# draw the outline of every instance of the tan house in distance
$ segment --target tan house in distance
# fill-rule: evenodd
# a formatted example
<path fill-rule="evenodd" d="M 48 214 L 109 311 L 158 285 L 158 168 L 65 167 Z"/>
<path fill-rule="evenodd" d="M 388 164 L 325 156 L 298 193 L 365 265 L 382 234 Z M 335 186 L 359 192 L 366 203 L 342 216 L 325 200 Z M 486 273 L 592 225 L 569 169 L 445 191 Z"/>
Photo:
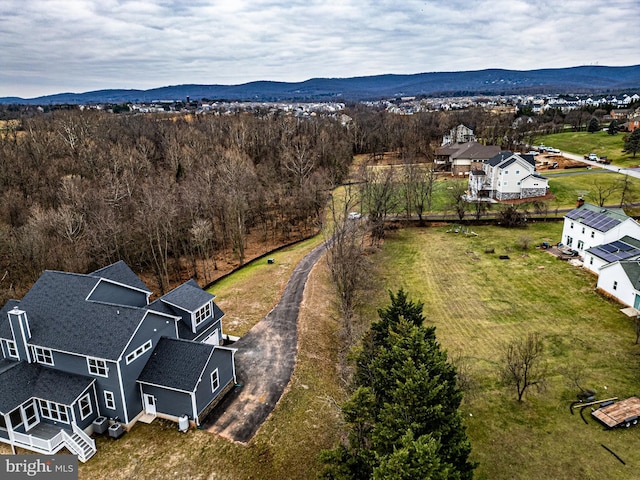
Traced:
<path fill-rule="evenodd" d="M 446 171 L 451 171 L 453 175 L 466 175 L 475 168 L 475 164 L 480 164 L 499 154 L 501 150 L 499 146 L 489 146 L 483 145 L 475 141 L 461 143 L 454 143 L 442 146 L 435 150 L 435 162 L 439 170 Z"/>

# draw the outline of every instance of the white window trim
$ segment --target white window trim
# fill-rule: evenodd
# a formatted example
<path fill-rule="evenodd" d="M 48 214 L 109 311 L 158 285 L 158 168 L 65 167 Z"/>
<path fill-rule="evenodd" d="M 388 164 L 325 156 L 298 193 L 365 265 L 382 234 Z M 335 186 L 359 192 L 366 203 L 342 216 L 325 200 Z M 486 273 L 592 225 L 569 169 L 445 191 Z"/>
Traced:
<path fill-rule="evenodd" d="M 78 406 L 81 420 L 85 420 L 88 417 L 93 413 L 93 408 L 91 403 L 91 399 L 89 394 L 87 394 L 81 398 L 78 403 Z M 87 402 L 86 403 L 87 406 L 88 404 L 89 410 L 87 414 L 83 414 L 83 402 Z"/>
<path fill-rule="evenodd" d="M 14 341 L 8 340 L 4 340 L 8 357 L 16 359 L 19 359 L 19 356 L 16 344 Z"/>
<path fill-rule="evenodd" d="M 196 326 L 200 324 L 205 320 L 209 318 L 212 314 L 211 301 L 209 301 L 202 307 L 195 312 L 194 317 L 194 321 Z"/>
<path fill-rule="evenodd" d="M 69 415 L 67 409 L 65 405 L 53 402 L 47 400 L 39 399 L 38 401 L 40 405 L 40 414 L 42 418 L 65 423 L 69 424 Z"/>
<path fill-rule="evenodd" d="M 104 393 L 103 391 L 104 395 L 105 406 L 107 409 L 114 410 L 116 409 L 115 400 L 115 396 L 113 392 L 105 390 Z"/>
<path fill-rule="evenodd" d="M 219 371 L 217 367 L 211 374 L 211 380 L 212 392 L 214 392 L 219 388 L 220 384 L 219 375 Z"/>
<path fill-rule="evenodd" d="M 43 347 L 31 346 L 33 354 L 33 357 L 37 363 L 40 363 L 45 365 L 54 366 L 54 363 L 52 350 Z"/>
<path fill-rule="evenodd" d="M 109 367 L 107 365 L 107 361 L 91 357 L 87 357 L 87 362 L 88 372 L 92 375 L 108 378 L 109 371 Z M 104 373 L 101 372 L 104 370 Z"/>
<path fill-rule="evenodd" d="M 150 340 L 146 342 L 146 343 L 139 347 L 137 349 L 126 356 L 126 363 L 127 365 L 131 363 L 152 348 L 152 341 Z"/>

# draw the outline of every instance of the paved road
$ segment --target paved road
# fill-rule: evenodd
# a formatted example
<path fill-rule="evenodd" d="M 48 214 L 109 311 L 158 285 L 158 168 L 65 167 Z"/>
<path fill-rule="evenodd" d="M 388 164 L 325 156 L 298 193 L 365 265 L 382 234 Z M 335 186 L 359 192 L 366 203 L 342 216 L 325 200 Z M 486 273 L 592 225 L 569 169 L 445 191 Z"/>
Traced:
<path fill-rule="evenodd" d="M 297 323 L 299 310 L 308 276 L 312 268 L 326 250 L 324 243 L 308 253 L 295 268 L 278 305 L 233 346 L 238 349 L 235 357 L 238 386 L 235 387 L 205 420 L 203 427 L 210 432 L 218 434 L 233 441 L 245 443 L 250 440 L 270 414 L 281 397 L 290 380 L 295 365 L 297 353 Z"/>
<path fill-rule="evenodd" d="M 608 165 L 602 164 L 597 162 L 584 159 L 582 156 L 567 152 L 561 151 L 561 155 L 572 160 L 578 161 L 591 166 L 603 168 L 617 173 L 624 174 L 640 179 L 640 169 L 638 168 L 630 169 L 632 168 L 622 168 L 612 165 Z"/>

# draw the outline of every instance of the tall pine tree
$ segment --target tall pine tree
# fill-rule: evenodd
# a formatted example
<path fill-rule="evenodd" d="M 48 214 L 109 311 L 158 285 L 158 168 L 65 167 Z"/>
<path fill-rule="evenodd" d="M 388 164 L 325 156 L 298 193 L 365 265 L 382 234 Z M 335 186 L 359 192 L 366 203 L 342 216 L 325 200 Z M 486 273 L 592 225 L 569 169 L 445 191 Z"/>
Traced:
<path fill-rule="evenodd" d="M 470 446 L 459 409 L 463 394 L 456 382 L 456 372 L 437 342 L 434 327 L 424 327 L 423 304 L 411 302 L 402 289 L 395 295 L 390 292 L 391 304 L 378 312 L 380 320 L 373 323 L 356 358 L 355 392 L 342 411 L 350 429 L 347 442 L 330 451 L 324 452 L 322 458 L 326 465 L 324 479 L 382 478 L 390 469 L 401 468 L 393 478 L 472 478 L 474 466 L 469 460 Z M 414 476 L 418 472 L 425 472 L 423 476 Z"/>

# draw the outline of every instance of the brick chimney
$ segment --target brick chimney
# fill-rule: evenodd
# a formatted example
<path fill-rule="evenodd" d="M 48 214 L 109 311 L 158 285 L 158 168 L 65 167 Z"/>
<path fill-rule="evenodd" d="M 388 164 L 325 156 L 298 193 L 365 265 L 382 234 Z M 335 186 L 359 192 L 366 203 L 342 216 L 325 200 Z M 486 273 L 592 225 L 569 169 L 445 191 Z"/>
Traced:
<path fill-rule="evenodd" d="M 583 206 L 585 202 L 583 198 L 581 197 L 580 196 L 577 200 L 577 203 L 576 208 L 579 208 Z"/>

